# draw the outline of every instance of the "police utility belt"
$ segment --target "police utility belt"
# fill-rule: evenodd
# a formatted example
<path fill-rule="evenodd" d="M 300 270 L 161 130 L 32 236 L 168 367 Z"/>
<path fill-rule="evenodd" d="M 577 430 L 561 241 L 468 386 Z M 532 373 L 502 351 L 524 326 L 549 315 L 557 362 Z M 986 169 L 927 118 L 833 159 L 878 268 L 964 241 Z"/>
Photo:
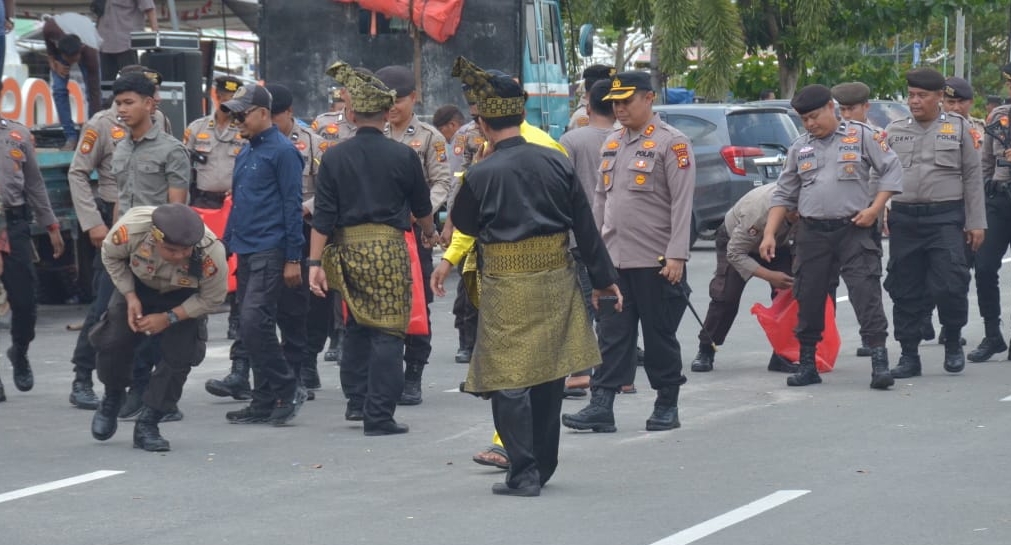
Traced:
<path fill-rule="evenodd" d="M 911 216 L 930 216 L 964 209 L 964 200 L 955 200 L 932 203 L 914 203 L 892 202 L 891 209 L 893 213 L 898 213 Z"/>
<path fill-rule="evenodd" d="M 851 218 L 827 219 L 806 218 L 802 218 L 803 224 L 806 228 L 816 231 L 825 232 L 831 232 L 854 225 Z"/>
<path fill-rule="evenodd" d="M 27 205 L 21 205 L 17 206 L 4 206 L 4 216 L 7 223 L 10 223 L 22 221 L 28 222 L 32 219 L 30 210 Z"/>

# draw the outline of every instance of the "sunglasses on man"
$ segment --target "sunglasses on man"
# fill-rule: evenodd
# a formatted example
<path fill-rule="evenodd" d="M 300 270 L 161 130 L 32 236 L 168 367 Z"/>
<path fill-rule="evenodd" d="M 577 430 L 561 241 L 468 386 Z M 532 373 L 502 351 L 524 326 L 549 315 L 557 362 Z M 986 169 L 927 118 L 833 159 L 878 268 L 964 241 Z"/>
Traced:
<path fill-rule="evenodd" d="M 247 110 L 238 112 L 231 112 L 229 115 L 239 123 L 244 123 L 249 115 L 253 112 L 258 109 L 263 108 L 262 106 L 255 106 Z"/>

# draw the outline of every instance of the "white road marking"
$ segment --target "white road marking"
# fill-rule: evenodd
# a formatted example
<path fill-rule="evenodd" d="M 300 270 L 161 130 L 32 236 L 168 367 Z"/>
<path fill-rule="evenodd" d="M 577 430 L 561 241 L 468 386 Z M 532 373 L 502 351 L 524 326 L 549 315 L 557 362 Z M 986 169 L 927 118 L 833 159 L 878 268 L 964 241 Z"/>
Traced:
<path fill-rule="evenodd" d="M 1006 257 L 1008 258 L 1003 258 L 1001 261 L 1001 263 L 1007 263 L 1011 262 L 1011 257 Z"/>
<path fill-rule="evenodd" d="M 845 295 L 843 296 L 837 297 L 836 300 L 837 303 L 842 302 L 848 301 L 849 300 L 849 296 Z"/>
<path fill-rule="evenodd" d="M 811 490 L 781 490 L 765 497 L 689 528 L 656 542 L 650 545 L 686 545 L 692 543 L 733 525 L 758 515 L 809 493 Z"/>
<path fill-rule="evenodd" d="M 34 495 L 80 484 L 125 473 L 124 471 L 101 470 L 90 473 L 25 488 L 2 494 L 0 494 L 0 503 L 11 501 Z"/>
<path fill-rule="evenodd" d="M 1000 401 L 1005 402 L 1011 401 L 1011 395 L 1010 395 L 1006 397 L 1000 400 Z"/>

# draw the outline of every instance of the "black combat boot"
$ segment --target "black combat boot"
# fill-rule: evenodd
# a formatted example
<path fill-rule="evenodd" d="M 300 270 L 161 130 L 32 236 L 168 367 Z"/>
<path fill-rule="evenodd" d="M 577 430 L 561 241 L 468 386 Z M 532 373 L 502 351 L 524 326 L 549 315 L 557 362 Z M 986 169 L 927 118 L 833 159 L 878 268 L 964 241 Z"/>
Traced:
<path fill-rule="evenodd" d="M 459 342 L 459 347 L 455 357 L 455 362 L 465 364 L 469 363 L 473 352 L 474 340 L 466 330 L 466 328 L 462 328 L 458 330 Z"/>
<path fill-rule="evenodd" d="M 70 404 L 80 409 L 89 410 L 94 410 L 98 408 L 100 402 L 93 389 L 93 384 L 91 376 L 91 371 L 86 369 L 75 368 L 75 378 L 72 384 L 72 391 L 69 397 Z"/>
<path fill-rule="evenodd" d="M 891 376 L 896 379 L 903 379 L 922 375 L 920 358 L 917 352 L 917 347 L 918 343 L 903 343 L 900 358 L 896 366 L 891 371 Z"/>
<path fill-rule="evenodd" d="M 595 432 L 611 433 L 616 431 L 613 409 L 615 391 L 599 387 L 591 388 L 591 398 L 590 403 L 576 414 L 562 414 L 562 423 L 567 427 L 578 430 L 591 430 Z"/>
<path fill-rule="evenodd" d="M 118 414 L 125 397 L 125 391 L 119 390 L 107 390 L 98 408 L 94 414 L 91 427 L 91 432 L 94 438 L 100 441 L 104 441 L 110 438 L 115 434 L 118 424 Z"/>
<path fill-rule="evenodd" d="M 404 388 L 401 396 L 397 403 L 399 405 L 419 405 L 422 401 L 421 380 L 425 365 L 410 363 L 406 365 L 404 383 Z"/>
<path fill-rule="evenodd" d="M 965 358 L 964 351 L 960 342 L 960 331 L 953 328 L 949 329 L 949 335 L 944 346 L 944 361 L 943 366 L 944 370 L 950 373 L 959 373 L 963 371 L 965 366 Z"/>
<path fill-rule="evenodd" d="M 363 400 L 348 400 L 345 413 L 345 421 L 363 421 L 364 417 Z"/>
<path fill-rule="evenodd" d="M 170 450 L 170 445 L 168 441 L 161 436 L 158 427 L 158 423 L 165 414 L 152 408 L 145 406 L 136 421 L 133 436 L 133 446 L 151 452 L 165 452 Z"/>
<path fill-rule="evenodd" d="M 886 390 L 894 384 L 894 379 L 889 371 L 889 365 L 887 351 L 885 346 L 871 348 L 872 378 L 870 388 Z"/>
<path fill-rule="evenodd" d="M 343 354 L 343 341 L 345 334 L 345 330 L 341 329 L 335 332 L 330 339 L 329 349 L 324 353 L 324 361 L 334 361 L 339 367 Z"/>
<path fill-rule="evenodd" d="M 857 357 L 868 357 L 872 355 L 872 348 L 866 345 L 863 345 L 857 349 L 856 354 Z"/>
<path fill-rule="evenodd" d="M 309 390 L 315 390 L 321 388 L 320 376 L 318 370 L 318 364 L 317 360 L 314 356 L 312 359 L 304 363 L 301 368 L 301 380 L 303 385 Z"/>
<path fill-rule="evenodd" d="M 31 390 L 34 385 L 34 379 L 32 370 L 27 355 L 28 348 L 26 345 L 14 344 L 7 351 L 7 357 L 12 363 L 14 384 L 19 391 L 26 392 Z"/>
<path fill-rule="evenodd" d="M 800 354 L 799 369 L 797 373 L 787 378 L 787 386 L 805 386 L 813 384 L 818 384 L 822 382 L 816 367 L 816 347 L 811 345 L 801 345 Z"/>
<path fill-rule="evenodd" d="M 700 344 L 698 353 L 692 361 L 691 364 L 691 372 L 709 372 L 713 370 L 714 358 L 715 351 L 712 345 L 708 344 Z"/>
<path fill-rule="evenodd" d="M 972 362 L 983 362 L 989 360 L 994 354 L 1008 350 L 1008 346 L 1002 336 L 1000 329 L 1000 320 L 995 321 L 987 320 L 985 323 L 985 336 L 982 340 L 977 348 L 973 350 L 967 355 L 967 359 Z"/>
<path fill-rule="evenodd" d="M 667 386 L 659 390 L 654 405 L 654 409 L 651 415 L 646 422 L 646 431 L 659 431 L 675 429 L 680 427 L 680 422 L 678 416 L 678 405 L 677 407 L 680 386 Z"/>
<path fill-rule="evenodd" d="M 790 362 L 788 359 L 783 357 L 776 353 L 772 353 L 767 368 L 768 371 L 775 372 L 781 372 L 794 374 L 799 372 L 800 368 L 798 364 Z"/>
<path fill-rule="evenodd" d="M 124 419 L 129 419 L 139 415 L 143 408 L 143 403 L 142 399 L 143 393 L 143 389 L 133 385 L 128 391 L 126 398 L 119 411 L 118 417 Z"/>
<path fill-rule="evenodd" d="M 232 361 L 230 373 L 223 379 L 209 379 L 205 384 L 206 391 L 218 397 L 231 397 L 237 400 L 248 400 L 252 398 L 249 376 L 250 367 L 249 362 L 243 359 L 236 359 Z"/>

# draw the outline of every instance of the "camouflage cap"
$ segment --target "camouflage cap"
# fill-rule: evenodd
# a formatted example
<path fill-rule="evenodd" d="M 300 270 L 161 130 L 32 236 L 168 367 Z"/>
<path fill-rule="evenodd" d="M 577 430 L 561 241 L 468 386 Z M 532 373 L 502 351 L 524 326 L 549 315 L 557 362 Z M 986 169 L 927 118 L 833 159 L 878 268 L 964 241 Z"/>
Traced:
<path fill-rule="evenodd" d="M 460 56 L 455 61 L 451 76 L 459 78 L 469 89 L 477 99 L 478 111 L 480 116 L 487 118 L 504 117 L 524 114 L 526 100 L 525 93 L 520 92 L 520 96 L 513 96 L 505 97 L 499 96 L 493 81 L 499 78 L 503 78 L 513 81 L 507 76 L 495 76 L 482 69 L 464 57 Z"/>
<path fill-rule="evenodd" d="M 373 75 L 357 71 L 345 62 L 337 60 L 325 72 L 339 83 L 345 86 L 352 100 L 352 109 L 357 112 L 366 113 L 375 113 L 388 111 L 392 106 L 396 97 L 396 92 L 390 89 L 380 80 Z"/>

